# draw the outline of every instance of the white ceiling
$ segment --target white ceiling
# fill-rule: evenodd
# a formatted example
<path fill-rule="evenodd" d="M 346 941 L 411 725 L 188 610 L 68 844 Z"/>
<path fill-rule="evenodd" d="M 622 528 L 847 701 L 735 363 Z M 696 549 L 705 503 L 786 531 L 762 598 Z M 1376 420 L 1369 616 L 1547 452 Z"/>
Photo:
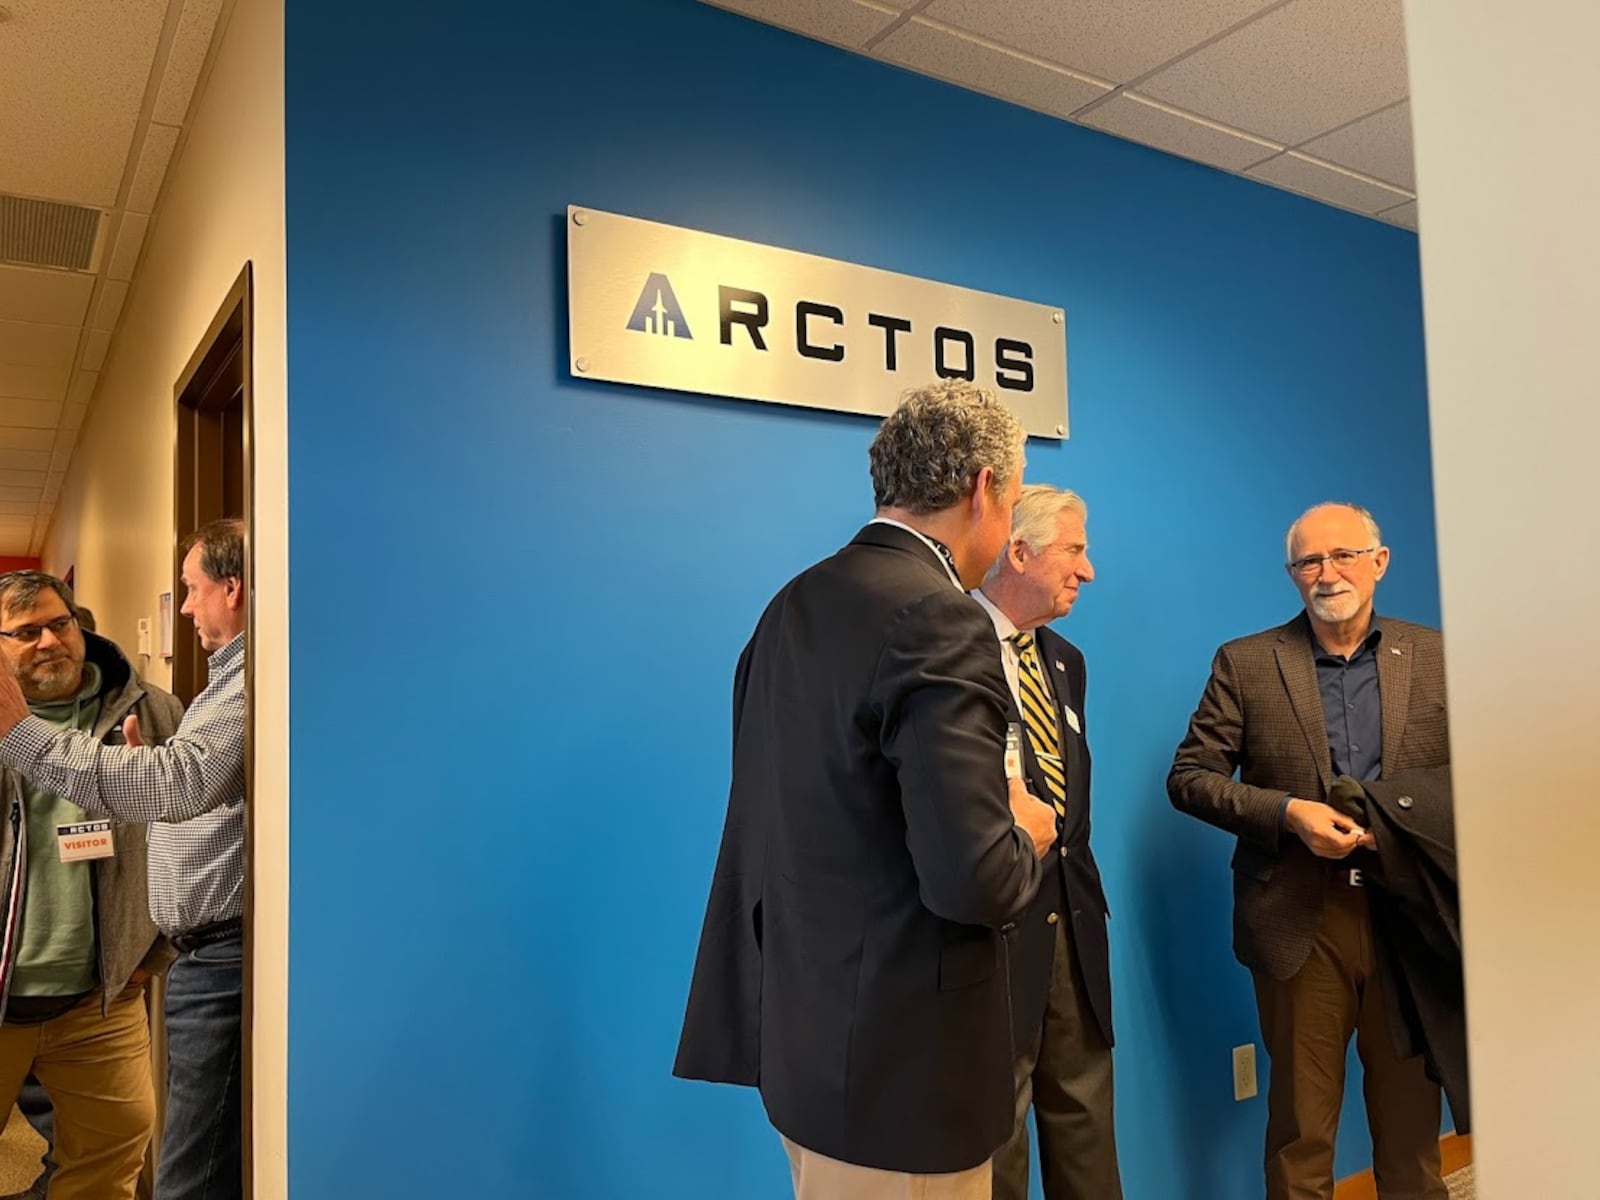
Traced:
<path fill-rule="evenodd" d="M 106 213 L 94 270 L 81 272 L 0 263 L 0 554 L 38 554 L 71 456 L 115 335 L 166 174 L 183 137 L 184 124 L 225 0 L 0 0 L 0 193 L 99 208 Z"/>
<path fill-rule="evenodd" d="M 720 7 L 986 94 L 1413 230 L 1417 222 L 1401 0 L 702 0 Z"/>

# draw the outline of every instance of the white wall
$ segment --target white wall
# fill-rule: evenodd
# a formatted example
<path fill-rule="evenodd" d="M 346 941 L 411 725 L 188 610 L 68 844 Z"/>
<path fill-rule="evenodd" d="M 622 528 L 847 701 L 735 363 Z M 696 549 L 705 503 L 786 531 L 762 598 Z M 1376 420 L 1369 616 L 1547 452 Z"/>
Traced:
<path fill-rule="evenodd" d="M 1546 0 L 1522 6 L 1499 0 L 1407 0 L 1443 615 L 1448 662 L 1462 869 L 1478 1188 L 1485 1200 L 1593 1200 L 1600 1061 L 1600 810 L 1595 769 L 1600 741 L 1600 507 L 1593 484 L 1600 441 L 1600 190 L 1593 55 L 1600 44 L 1600 7 L 1591 0 Z"/>
<path fill-rule="evenodd" d="M 287 500 L 284 199 L 283 0 L 234 0 L 180 157 L 169 176 L 147 247 L 43 551 L 46 570 L 77 564 L 81 599 L 95 611 L 101 629 L 131 650 L 138 617 L 155 615 L 157 595 L 171 588 L 174 539 L 183 532 L 173 529 L 174 384 L 246 261 L 254 264 L 255 623 L 250 653 L 255 672 L 256 982 L 254 997 L 256 1196 L 263 1200 L 286 1196 L 287 858 Z M 160 685 L 170 681 L 170 666 L 158 658 L 147 665 L 146 676 Z M 173 638 L 193 636 L 192 625 L 176 617 Z"/>

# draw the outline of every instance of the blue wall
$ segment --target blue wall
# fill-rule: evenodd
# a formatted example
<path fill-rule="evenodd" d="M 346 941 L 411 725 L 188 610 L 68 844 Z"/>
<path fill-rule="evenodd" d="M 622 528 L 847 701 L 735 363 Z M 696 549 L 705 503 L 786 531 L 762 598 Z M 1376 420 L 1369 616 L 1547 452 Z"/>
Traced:
<path fill-rule="evenodd" d="M 1069 312 L 1072 442 L 1030 444 L 1029 476 L 1083 491 L 1100 575 L 1064 629 L 1090 657 L 1097 849 L 1112 899 L 1121 1145 L 1130 1200 L 1257 1195 L 1264 1101 L 1231 1102 L 1228 1048 L 1257 1036 L 1247 976 L 1229 955 L 1227 838 L 1170 810 L 1162 780 L 1218 641 L 1288 618 L 1296 600 L 1279 567 L 1284 524 L 1314 500 L 1348 495 L 1374 508 L 1396 553 L 1384 606 L 1419 620 L 1438 618 L 1416 251 L 1412 235 L 825 47 L 686 0 L 588 0 L 580 6 L 289 1 L 287 70 L 292 595 L 291 1178 L 295 1200 L 456 1196 L 781 1198 L 787 1167 L 753 1093 L 673 1081 L 668 1075 L 725 800 L 730 670 L 761 605 L 788 576 L 844 541 L 871 512 L 865 453 L 873 421 L 575 381 L 566 370 L 563 207 L 576 202 L 1062 306 Z M 1341 1174 L 1369 1153 L 1355 1105 L 1341 1146 Z"/>

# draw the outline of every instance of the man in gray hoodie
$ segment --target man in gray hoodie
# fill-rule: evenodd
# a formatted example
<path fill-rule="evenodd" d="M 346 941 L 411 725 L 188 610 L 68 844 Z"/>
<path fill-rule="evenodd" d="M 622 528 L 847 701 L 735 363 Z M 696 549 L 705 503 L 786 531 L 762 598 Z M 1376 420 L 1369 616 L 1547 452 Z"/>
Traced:
<path fill-rule="evenodd" d="M 56 1113 L 54 1156 L 58 1166 L 48 1193 L 56 1200 L 132 1200 L 153 1129 L 155 1110 L 143 982 L 173 956 L 147 913 L 146 827 L 99 822 L 68 801 L 8 770 L 0 771 L 0 893 L 5 921 L 0 930 L 0 1112 L 9 1109 L 23 1080 L 31 1071 L 49 1094 Z M 122 722 L 134 715 L 151 741 L 172 735 L 183 713 L 175 697 L 141 682 L 115 645 L 79 627 L 68 586 L 42 572 L 20 571 L 0 575 L 0 663 L 16 678 L 33 716 L 109 743 L 122 741 Z"/>

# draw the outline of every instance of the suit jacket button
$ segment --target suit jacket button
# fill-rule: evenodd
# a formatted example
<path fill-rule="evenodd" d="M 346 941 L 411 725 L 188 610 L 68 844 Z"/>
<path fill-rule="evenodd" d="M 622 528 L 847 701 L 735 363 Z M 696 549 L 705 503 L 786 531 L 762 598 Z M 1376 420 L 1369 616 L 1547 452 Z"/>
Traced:
<path fill-rule="evenodd" d="M 1413 807 L 1414 803 L 1413 798 L 1408 795 L 1403 795 L 1398 798 L 1397 803 L 1402 809 L 1409 809 Z"/>
<path fill-rule="evenodd" d="M 1058 923 L 1059 919 L 1059 914 L 1055 912 L 1050 912 L 1047 917 L 1047 924 L 1054 925 Z"/>
<path fill-rule="evenodd" d="M 1059 853 L 1061 857 L 1066 857 L 1068 854 L 1068 847 L 1062 845 L 1059 849 Z"/>

